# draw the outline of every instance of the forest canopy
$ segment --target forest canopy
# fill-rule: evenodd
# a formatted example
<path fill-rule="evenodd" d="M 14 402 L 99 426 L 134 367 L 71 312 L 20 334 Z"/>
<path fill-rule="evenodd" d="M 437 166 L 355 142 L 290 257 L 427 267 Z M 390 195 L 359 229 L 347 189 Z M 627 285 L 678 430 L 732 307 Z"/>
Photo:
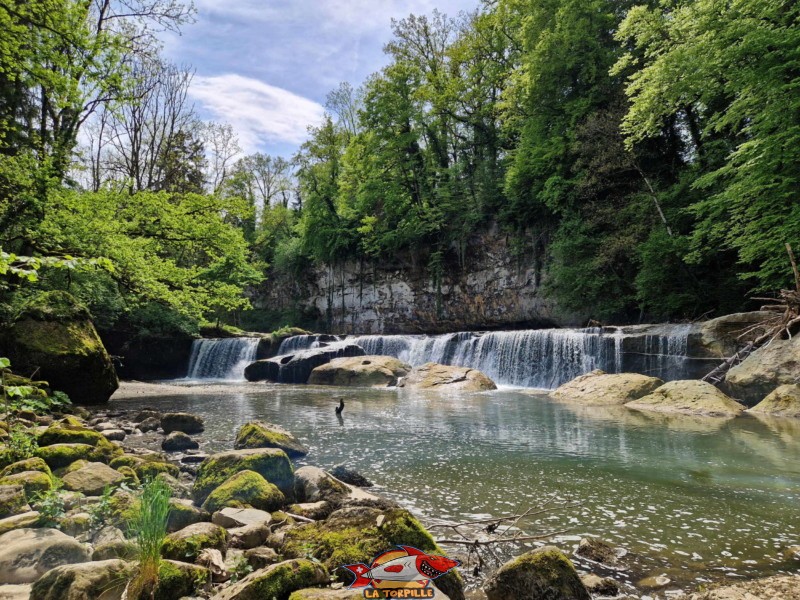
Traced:
<path fill-rule="evenodd" d="M 188 97 L 192 68 L 167 63 L 160 52 L 159 33 L 191 26 L 193 10 L 177 0 L 46 0 L 34 3 L 0 0 L 0 239 L 0 318 L 9 319 L 29 294 L 63 288 L 83 300 L 101 326 L 195 330 L 201 321 L 238 321 L 249 306 L 248 289 L 266 280 L 294 295 L 311 268 L 356 261 L 382 265 L 409 256 L 437 282 L 447 270 L 463 269 L 468 239 L 492 228 L 510 239 L 520 262 L 534 262 L 543 274 L 545 292 L 560 307 L 608 320 L 679 319 L 741 308 L 748 293 L 773 291 L 789 284 L 784 244 L 800 245 L 800 6 L 783 0 L 673 0 L 628 2 L 616 0 L 487 0 L 478 11 L 452 18 L 436 12 L 395 21 L 385 67 L 357 87 L 344 83 L 328 95 L 325 121 L 310 126 L 308 139 L 294 156 L 243 155 L 231 126 L 199 120 Z M 24 266 L 33 259 L 44 265 L 31 285 Z"/>

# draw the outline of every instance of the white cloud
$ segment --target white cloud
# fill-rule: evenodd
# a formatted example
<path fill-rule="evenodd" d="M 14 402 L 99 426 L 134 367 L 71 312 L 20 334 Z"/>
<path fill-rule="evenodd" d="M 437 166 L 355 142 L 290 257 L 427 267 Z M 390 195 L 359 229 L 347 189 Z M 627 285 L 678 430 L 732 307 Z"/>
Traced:
<path fill-rule="evenodd" d="M 276 144 L 300 144 L 306 139 L 308 126 L 319 123 L 324 113 L 323 107 L 318 103 L 281 88 L 254 79 L 231 73 L 212 77 L 196 76 L 190 90 L 190 95 L 217 121 L 231 124 L 239 137 L 244 152 L 251 153 Z"/>

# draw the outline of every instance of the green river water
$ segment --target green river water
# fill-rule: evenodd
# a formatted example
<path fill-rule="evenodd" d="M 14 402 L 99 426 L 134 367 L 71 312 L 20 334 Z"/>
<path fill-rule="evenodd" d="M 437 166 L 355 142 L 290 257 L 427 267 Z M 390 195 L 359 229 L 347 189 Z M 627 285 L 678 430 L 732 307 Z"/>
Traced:
<path fill-rule="evenodd" d="M 183 410 L 204 416 L 207 430 L 199 437 L 204 451 L 230 450 L 237 428 L 248 420 L 261 419 L 287 427 L 312 450 L 305 462 L 326 468 L 344 462 L 374 481 L 376 492 L 392 497 L 428 522 L 458 522 L 513 513 L 552 498 L 574 502 L 581 506 L 518 524 L 527 533 L 568 528 L 555 542 L 570 550 L 583 535 L 597 535 L 627 550 L 626 569 L 615 574 L 616 579 L 636 584 L 647 577 L 666 575 L 672 582 L 656 590 L 659 597 L 713 580 L 797 571 L 798 563 L 787 563 L 782 554 L 788 546 L 800 544 L 800 420 L 763 420 L 748 416 L 730 420 L 648 414 L 617 407 L 581 407 L 551 401 L 545 395 L 508 389 L 476 394 L 424 394 L 419 392 L 358 389 L 335 390 L 305 386 L 276 386 L 253 384 L 214 394 L 183 393 L 114 403 L 121 408 L 155 407 L 160 410 Z M 340 396 L 347 404 L 341 422 L 333 413 Z M 507 556 L 521 551 L 517 548 L 506 548 Z"/>

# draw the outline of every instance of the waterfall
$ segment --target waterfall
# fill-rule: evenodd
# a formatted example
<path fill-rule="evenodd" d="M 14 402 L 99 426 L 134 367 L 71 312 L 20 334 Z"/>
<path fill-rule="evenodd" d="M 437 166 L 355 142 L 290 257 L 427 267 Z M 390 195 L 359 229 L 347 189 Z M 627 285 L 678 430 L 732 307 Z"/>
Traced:
<path fill-rule="evenodd" d="M 213 380 L 244 381 L 244 370 L 247 365 L 255 361 L 259 340 L 258 338 L 226 338 L 224 339 L 205 339 L 195 340 L 192 345 L 188 371 L 187 379 L 198 380 L 208 379 Z"/>

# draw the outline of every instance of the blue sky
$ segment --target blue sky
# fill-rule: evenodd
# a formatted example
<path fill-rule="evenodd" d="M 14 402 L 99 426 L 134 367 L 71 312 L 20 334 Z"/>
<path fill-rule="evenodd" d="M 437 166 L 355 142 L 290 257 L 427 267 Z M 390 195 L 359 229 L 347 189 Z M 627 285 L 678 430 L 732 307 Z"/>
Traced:
<path fill-rule="evenodd" d="M 174 62 L 193 66 L 197 73 L 190 93 L 201 117 L 231 124 L 238 133 L 242 147 L 247 152 L 262 151 L 277 155 L 290 155 L 306 137 L 307 126 L 320 121 L 326 94 L 344 80 L 359 86 L 369 74 L 387 64 L 382 47 L 391 37 L 391 19 L 416 14 L 430 14 L 435 8 L 451 16 L 478 7 L 478 0 L 196 0 L 197 22 L 185 26 L 181 36 L 171 35 L 165 39 L 165 55 Z"/>

